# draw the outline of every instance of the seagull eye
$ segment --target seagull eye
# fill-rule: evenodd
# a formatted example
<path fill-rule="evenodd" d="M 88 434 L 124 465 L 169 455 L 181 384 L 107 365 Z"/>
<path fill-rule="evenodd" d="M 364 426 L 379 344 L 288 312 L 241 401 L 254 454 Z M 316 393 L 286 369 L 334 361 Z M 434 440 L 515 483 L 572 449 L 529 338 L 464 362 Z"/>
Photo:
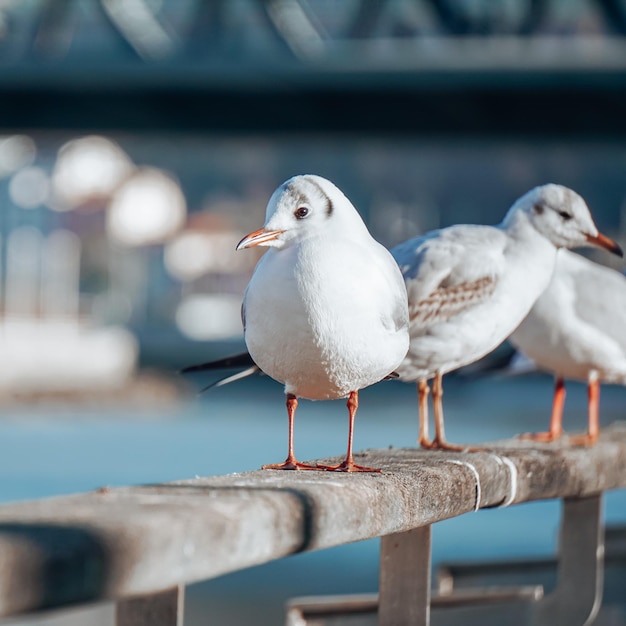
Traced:
<path fill-rule="evenodd" d="M 569 220 L 573 219 L 573 215 L 565 211 L 559 211 L 558 213 L 561 218 L 565 221 L 569 221 Z"/>
<path fill-rule="evenodd" d="M 294 212 L 294 216 L 298 219 L 304 219 L 309 213 L 309 209 L 306 207 L 298 207 Z"/>

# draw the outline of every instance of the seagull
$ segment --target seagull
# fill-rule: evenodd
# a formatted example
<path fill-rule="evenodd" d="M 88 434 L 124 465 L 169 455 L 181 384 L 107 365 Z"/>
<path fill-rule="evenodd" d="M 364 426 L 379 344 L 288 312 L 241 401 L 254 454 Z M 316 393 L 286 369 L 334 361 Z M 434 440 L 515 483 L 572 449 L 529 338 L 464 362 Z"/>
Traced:
<path fill-rule="evenodd" d="M 358 391 L 391 375 L 406 355 L 409 343 L 407 293 L 402 275 L 389 251 L 372 238 L 356 209 L 341 191 L 330 181 L 316 175 L 300 175 L 286 180 L 272 195 L 267 206 L 265 226 L 243 237 L 236 250 L 260 246 L 269 248 L 257 265 L 244 295 L 242 310 L 245 343 L 253 361 L 259 369 L 285 386 L 288 421 L 288 455 L 284 463 L 265 465 L 263 469 L 307 470 L 318 469 L 352 472 L 375 472 L 381 470 L 358 465 L 354 462 L 352 449 L 354 421 L 358 405 Z M 294 419 L 299 397 L 314 400 L 347 398 L 349 417 L 348 445 L 345 460 L 337 466 L 308 465 L 297 460 L 294 453 L 293 438 Z"/>
<path fill-rule="evenodd" d="M 565 397 L 564 378 L 586 381 L 588 386 L 588 434 L 569 438 L 571 443 L 581 445 L 593 445 L 599 436 L 599 408 L 600 382 L 626 384 L 626 277 L 618 271 L 600 265 L 567 250 L 559 250 L 555 271 L 547 288 L 536 302 L 527 316 L 508 340 L 540 368 L 555 374 L 555 389 L 549 431 L 526 434 L 522 437 L 542 442 L 553 442 L 563 435 L 562 416 Z"/>
<path fill-rule="evenodd" d="M 585 202 L 577 193 L 561 185 L 549 184 L 532 189 L 515 202 L 498 226 L 458 225 L 434 231 L 400 244 L 391 251 L 401 269 L 407 287 L 410 321 L 410 346 L 407 356 L 396 371 L 402 381 L 418 383 L 419 419 L 419 443 L 424 448 L 454 450 L 468 449 L 446 442 L 442 401 L 443 391 L 442 378 L 444 374 L 476 361 L 494 349 L 516 329 L 548 284 L 553 273 L 558 249 L 594 245 L 621 255 L 621 250 L 615 242 L 598 232 Z M 436 437 L 431 440 L 428 435 L 428 399 L 430 379 L 434 379 L 432 387 Z"/>

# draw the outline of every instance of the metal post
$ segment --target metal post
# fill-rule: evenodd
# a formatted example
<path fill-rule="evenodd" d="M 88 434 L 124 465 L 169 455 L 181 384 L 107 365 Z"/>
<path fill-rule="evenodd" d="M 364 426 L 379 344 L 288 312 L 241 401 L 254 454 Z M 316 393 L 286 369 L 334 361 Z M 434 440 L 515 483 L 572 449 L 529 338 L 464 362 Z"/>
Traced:
<path fill-rule="evenodd" d="M 431 553 L 431 528 L 429 524 L 412 530 L 381 537 L 381 548 L 378 619 L 379 626 L 428 626 L 430 622 L 430 581 Z"/>
<path fill-rule="evenodd" d="M 124 599 L 118 602 L 116 608 L 116 626 L 183 626 L 184 598 L 184 586 L 180 585 L 158 593 Z"/>
<path fill-rule="evenodd" d="M 536 605 L 532 622 L 537 625 L 552 624 L 566 624 L 570 626 L 585 626 L 592 623 L 600 609 L 602 598 L 604 559 L 604 532 L 601 522 L 602 496 L 596 495 L 586 498 L 564 498 L 559 547 L 557 588 Z"/>

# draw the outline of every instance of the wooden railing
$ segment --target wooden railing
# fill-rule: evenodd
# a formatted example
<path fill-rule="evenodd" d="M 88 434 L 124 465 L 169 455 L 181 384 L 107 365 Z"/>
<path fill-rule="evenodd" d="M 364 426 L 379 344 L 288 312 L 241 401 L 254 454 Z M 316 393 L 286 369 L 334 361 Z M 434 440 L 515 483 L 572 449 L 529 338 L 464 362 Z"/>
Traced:
<path fill-rule="evenodd" d="M 307 550 L 314 550 L 381 536 L 380 593 L 375 597 L 295 601 L 288 608 L 288 623 L 306 624 L 309 614 L 323 624 L 323 615 L 346 615 L 359 612 L 368 623 L 395 626 L 429 624 L 431 608 L 515 601 L 525 608 L 515 614 L 533 624 L 584 624 L 596 614 L 601 599 L 603 538 L 600 516 L 601 493 L 626 486 L 626 424 L 616 424 L 604 430 L 597 446 L 574 449 L 564 444 L 535 445 L 515 439 L 488 445 L 483 452 L 448 453 L 406 449 L 369 450 L 357 455 L 358 461 L 383 468 L 382 474 L 259 471 L 134 487 L 105 489 L 82 494 L 0 506 L 0 618 L 111 599 L 117 602 L 117 626 L 181 626 L 184 585 Z M 481 508 L 505 506 L 547 498 L 564 499 L 558 586 L 545 596 L 541 587 L 455 592 L 451 581 L 431 597 L 430 566 L 430 525 Z"/>

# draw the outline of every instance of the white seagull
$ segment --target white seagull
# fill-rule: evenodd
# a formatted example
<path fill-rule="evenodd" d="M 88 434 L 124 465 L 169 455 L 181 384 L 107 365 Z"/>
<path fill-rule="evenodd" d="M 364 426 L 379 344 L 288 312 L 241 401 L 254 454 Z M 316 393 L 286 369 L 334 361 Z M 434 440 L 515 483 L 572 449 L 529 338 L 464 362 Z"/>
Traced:
<path fill-rule="evenodd" d="M 418 381 L 419 412 L 420 416 L 419 442 L 423 447 L 456 450 L 466 448 L 448 443 L 445 438 L 442 398 L 442 375 L 476 361 L 494 349 L 512 333 L 547 286 L 553 273 L 558 248 L 596 245 L 621 255 L 620 247 L 606 236 L 599 234 L 584 200 L 572 190 L 559 185 L 549 184 L 533 189 L 516 201 L 498 226 L 458 225 L 434 231 L 399 245 L 392 250 L 405 278 L 409 301 L 411 344 L 406 358 L 396 370 L 403 381 Z M 429 440 L 427 405 L 429 389 L 427 381 L 433 377 L 433 401 L 436 433 L 434 440 Z"/>
<path fill-rule="evenodd" d="M 354 418 L 358 405 L 358 391 L 389 376 L 402 361 L 409 346 L 407 295 L 402 275 L 390 252 L 373 239 L 353 205 L 333 183 L 319 176 L 303 175 L 290 178 L 274 192 L 268 203 L 264 227 L 243 237 L 236 250 L 260 245 L 270 248 L 258 263 L 244 296 L 242 311 L 245 341 L 252 359 L 263 372 L 285 385 L 289 430 L 288 457 L 282 464 L 265 465 L 264 469 L 325 469 L 339 471 L 380 471 L 355 464 L 352 452 Z M 304 464 L 295 459 L 293 444 L 293 421 L 299 397 L 314 400 L 336 399 L 348 397 L 349 431 L 346 458 L 340 465 L 332 467 Z"/>
<path fill-rule="evenodd" d="M 573 444 L 592 445 L 599 436 L 599 406 L 600 382 L 626 384 L 626 277 L 617 271 L 600 265 L 566 250 L 562 250 L 558 253 L 555 271 L 548 287 L 537 301 L 528 315 L 509 339 L 512 344 L 532 360 L 540 368 L 555 374 L 555 390 L 549 431 L 522 435 L 535 441 L 550 442 L 556 440 L 563 434 L 562 417 L 565 395 L 564 378 L 586 381 L 588 385 L 588 431 L 586 435 L 569 438 Z"/>

